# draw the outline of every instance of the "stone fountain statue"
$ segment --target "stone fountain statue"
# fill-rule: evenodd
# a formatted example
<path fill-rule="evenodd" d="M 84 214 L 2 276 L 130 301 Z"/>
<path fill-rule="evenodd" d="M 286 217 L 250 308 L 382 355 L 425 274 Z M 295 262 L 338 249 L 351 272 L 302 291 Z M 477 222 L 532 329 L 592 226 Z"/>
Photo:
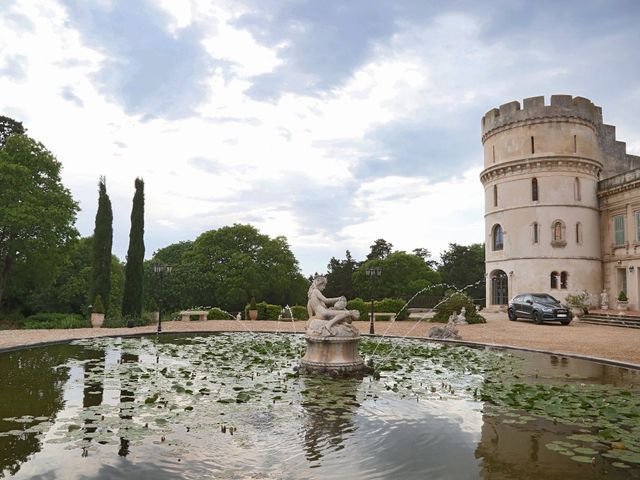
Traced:
<path fill-rule="evenodd" d="M 346 309 L 346 300 L 344 296 L 332 298 L 325 297 L 322 292 L 326 287 L 327 281 L 325 277 L 319 276 L 313 280 L 308 292 L 308 306 L 309 320 L 306 331 L 307 351 L 301 361 L 300 368 L 303 373 L 317 372 L 328 373 L 332 375 L 348 374 L 362 371 L 364 367 L 363 362 L 357 351 L 360 335 L 358 330 L 353 326 L 351 322 L 359 319 L 359 311 Z"/>

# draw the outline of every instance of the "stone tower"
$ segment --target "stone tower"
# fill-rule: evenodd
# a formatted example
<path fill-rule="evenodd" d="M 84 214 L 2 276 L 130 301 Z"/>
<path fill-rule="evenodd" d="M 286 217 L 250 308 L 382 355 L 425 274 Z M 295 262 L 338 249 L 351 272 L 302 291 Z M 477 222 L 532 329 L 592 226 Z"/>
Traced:
<path fill-rule="evenodd" d="M 602 290 L 602 274 L 599 207 L 597 194 L 598 182 L 604 169 L 600 139 L 603 130 L 601 109 L 585 98 L 554 94 L 549 105 L 545 105 L 544 97 L 525 98 L 522 106 L 517 100 L 490 110 L 482 119 L 482 141 L 484 149 L 484 167 L 481 178 L 485 191 L 486 301 L 489 308 L 505 305 L 513 295 L 526 292 L 546 292 L 563 301 L 567 294 L 586 290 L 593 293 Z"/>

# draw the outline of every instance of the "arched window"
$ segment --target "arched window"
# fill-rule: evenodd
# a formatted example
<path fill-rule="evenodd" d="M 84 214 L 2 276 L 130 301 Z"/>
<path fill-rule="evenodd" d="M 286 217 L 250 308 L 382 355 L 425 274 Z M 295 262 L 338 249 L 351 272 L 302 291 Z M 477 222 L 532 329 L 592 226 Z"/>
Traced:
<path fill-rule="evenodd" d="M 574 180 L 574 199 L 578 201 L 581 201 L 581 189 L 580 180 L 577 176 Z"/>
<path fill-rule="evenodd" d="M 532 201 L 538 201 L 538 183 L 537 178 L 533 178 L 531 182 Z"/>
<path fill-rule="evenodd" d="M 565 223 L 560 220 L 556 220 L 552 223 L 551 230 L 551 237 L 552 241 L 551 242 L 552 246 L 557 247 L 561 247 L 566 245 Z"/>
<path fill-rule="evenodd" d="M 503 250 L 503 230 L 500 224 L 496 224 L 492 230 L 492 242 L 493 250 Z"/>
<path fill-rule="evenodd" d="M 582 232 L 582 224 L 579 222 L 577 222 L 575 228 L 575 233 L 576 243 L 578 244 L 582 244 L 583 237 Z"/>
<path fill-rule="evenodd" d="M 568 287 L 568 274 L 566 271 L 562 271 L 560 275 L 560 288 L 563 289 L 567 289 Z"/>
<path fill-rule="evenodd" d="M 533 244 L 538 244 L 539 242 L 539 224 L 536 222 L 535 221 L 532 225 L 532 238 Z"/>
<path fill-rule="evenodd" d="M 497 185 L 494 185 L 493 190 L 493 198 L 494 206 L 498 206 L 498 190 Z"/>
<path fill-rule="evenodd" d="M 558 272 L 554 271 L 550 273 L 550 288 L 553 289 L 557 289 L 558 287 Z"/>

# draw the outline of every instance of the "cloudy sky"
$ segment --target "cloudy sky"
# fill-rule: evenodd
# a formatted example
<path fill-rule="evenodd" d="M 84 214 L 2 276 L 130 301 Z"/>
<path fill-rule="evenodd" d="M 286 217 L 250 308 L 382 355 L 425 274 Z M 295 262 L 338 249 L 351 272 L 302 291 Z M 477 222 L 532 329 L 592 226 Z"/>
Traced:
<path fill-rule="evenodd" d="M 483 241 L 483 191 L 478 177 L 482 167 L 480 120 L 485 111 L 514 99 L 559 93 L 585 96 L 603 107 L 605 122 L 615 124 L 630 153 L 640 154 L 640 2 L 633 0 L 527 1 L 321 0 L 0 0 L 0 113 L 22 121 L 31 136 L 45 144 L 63 164 L 63 181 L 81 205 L 77 226 L 83 236 L 93 233 L 99 175 L 105 175 L 114 210 L 114 253 L 123 259 L 127 248 L 130 210 L 136 175 L 146 182 L 146 244 L 148 257 L 159 248 L 181 240 L 193 240 L 204 231 L 235 223 L 251 223 L 269 236 L 286 235 L 304 274 L 324 271 L 331 256 L 343 258 L 346 248 L 361 260 L 375 239 L 382 237 L 399 249 L 428 248 L 436 257 L 451 242 L 466 244 Z"/>

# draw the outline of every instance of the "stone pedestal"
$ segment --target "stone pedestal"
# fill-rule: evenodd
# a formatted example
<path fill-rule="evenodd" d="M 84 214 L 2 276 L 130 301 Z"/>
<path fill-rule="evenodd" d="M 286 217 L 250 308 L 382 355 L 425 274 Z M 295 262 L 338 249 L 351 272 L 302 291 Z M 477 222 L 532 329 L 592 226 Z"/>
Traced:
<path fill-rule="evenodd" d="M 316 336 L 307 334 L 305 337 L 307 344 L 307 348 L 305 356 L 301 359 L 300 366 L 301 373 L 325 373 L 334 376 L 348 375 L 360 373 L 364 372 L 364 363 L 362 359 L 358 354 L 358 346 L 360 339 L 359 335 L 348 337 Z"/>

